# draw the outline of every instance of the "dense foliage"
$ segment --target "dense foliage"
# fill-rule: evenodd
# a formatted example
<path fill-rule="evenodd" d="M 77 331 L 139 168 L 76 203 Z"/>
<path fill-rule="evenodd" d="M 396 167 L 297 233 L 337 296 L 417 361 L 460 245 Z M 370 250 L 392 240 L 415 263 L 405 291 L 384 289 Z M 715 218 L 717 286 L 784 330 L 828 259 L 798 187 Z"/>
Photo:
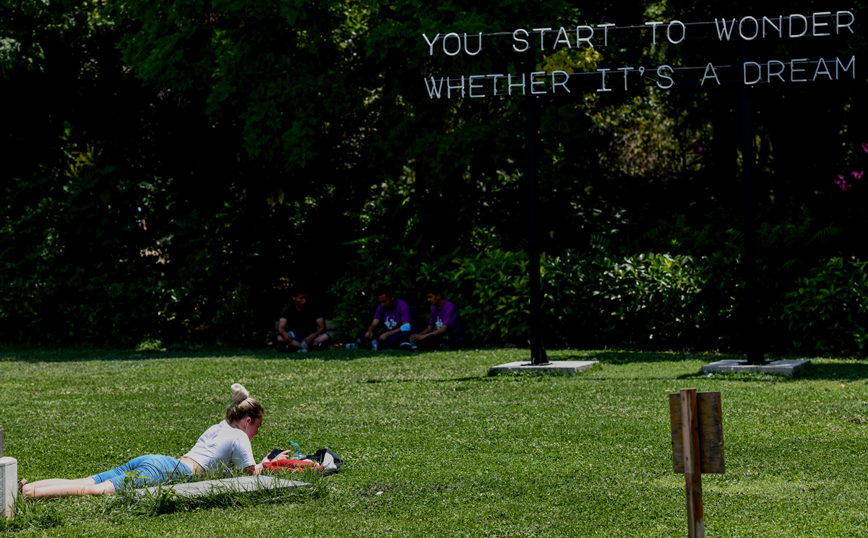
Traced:
<path fill-rule="evenodd" d="M 385 4 L 371 0 L 175 2 L 0 1 L 0 98 L 7 106 L 0 146 L 5 151 L 0 236 L 0 341 L 134 345 L 146 339 L 263 344 L 292 284 L 307 287 L 345 327 L 357 330 L 374 308 L 369 295 L 378 283 L 391 282 L 424 319 L 423 282 L 437 279 L 461 307 L 469 330 L 479 345 L 527 344 L 527 196 L 525 184 L 525 104 L 522 97 L 430 98 L 423 77 L 523 72 L 525 59 L 504 37 L 487 37 L 485 52 L 475 55 L 430 54 L 424 36 L 608 23 L 640 25 L 649 20 L 711 21 L 716 17 L 768 16 L 747 2 L 630 1 L 591 6 L 556 0 L 479 5 L 455 0 L 432 5 L 416 0 Z M 591 89 L 538 97 L 538 225 L 543 258 L 544 323 L 547 345 L 742 349 L 744 250 L 740 138 L 740 83 L 715 86 L 692 83 L 664 91 L 651 82 L 602 93 Z M 837 287 L 865 280 L 868 222 L 868 144 L 865 81 L 857 64 L 855 80 L 758 85 L 751 89 L 760 319 L 767 350 L 865 354 L 864 286 Z M 582 71 L 623 66 L 738 64 L 738 42 L 700 42 L 695 46 L 652 45 L 647 30 L 639 40 L 592 51 L 562 48 L 535 55 L 536 69 Z M 865 50 L 864 2 L 853 3 L 856 33 L 811 40 L 756 40 L 749 53 L 755 60 L 857 56 Z M 815 1 L 788 4 L 788 14 L 829 10 Z"/>

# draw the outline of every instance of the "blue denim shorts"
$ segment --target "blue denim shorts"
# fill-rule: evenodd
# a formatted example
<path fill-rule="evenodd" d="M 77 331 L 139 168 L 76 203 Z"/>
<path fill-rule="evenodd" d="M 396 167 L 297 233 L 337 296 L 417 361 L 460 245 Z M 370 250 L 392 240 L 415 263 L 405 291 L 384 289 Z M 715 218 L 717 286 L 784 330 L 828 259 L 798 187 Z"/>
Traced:
<path fill-rule="evenodd" d="M 193 475 L 192 471 L 187 465 L 172 457 L 159 455 L 144 455 L 136 458 L 112 470 L 90 476 L 98 484 L 107 481 L 113 482 L 116 491 L 125 486 L 126 473 L 132 471 L 136 473 L 136 479 L 128 483 L 135 487 L 147 487 L 156 485 L 168 480 L 183 481 L 188 479 Z"/>

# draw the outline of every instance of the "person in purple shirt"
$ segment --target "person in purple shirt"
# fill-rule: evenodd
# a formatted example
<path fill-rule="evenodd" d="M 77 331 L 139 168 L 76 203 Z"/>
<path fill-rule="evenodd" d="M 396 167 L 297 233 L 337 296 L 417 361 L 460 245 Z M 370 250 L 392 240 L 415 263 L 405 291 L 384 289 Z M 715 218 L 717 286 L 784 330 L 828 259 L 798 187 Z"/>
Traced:
<path fill-rule="evenodd" d="M 422 332 L 409 336 L 410 343 L 419 349 L 428 349 L 445 350 L 460 347 L 464 339 L 464 335 L 459 310 L 453 303 L 443 298 L 441 291 L 438 287 L 431 285 L 426 295 L 426 299 L 432 307 L 428 325 Z"/>
<path fill-rule="evenodd" d="M 400 299 L 396 299 L 394 291 L 390 288 L 384 287 L 376 290 L 375 295 L 380 303 L 374 315 L 374 319 L 367 330 L 360 335 L 359 340 L 361 348 L 370 348 L 375 341 L 378 349 L 397 349 L 400 344 L 407 341 L 411 332 L 411 310 L 408 304 Z M 377 335 L 377 330 L 383 330 L 381 334 Z"/>

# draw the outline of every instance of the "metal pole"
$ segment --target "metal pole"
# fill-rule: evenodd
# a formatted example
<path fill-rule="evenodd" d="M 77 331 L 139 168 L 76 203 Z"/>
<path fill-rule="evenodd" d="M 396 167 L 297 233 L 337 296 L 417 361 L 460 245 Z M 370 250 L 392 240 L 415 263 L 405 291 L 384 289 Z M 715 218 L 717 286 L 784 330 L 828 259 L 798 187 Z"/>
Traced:
<path fill-rule="evenodd" d="M 535 70 L 535 55 L 532 48 L 526 53 L 526 73 L 525 86 L 526 120 L 527 181 L 528 197 L 529 243 L 530 316 L 531 363 L 535 365 L 550 363 L 548 359 L 543 346 L 540 322 L 541 318 L 540 255 L 537 240 L 536 211 L 536 163 L 535 148 L 537 139 L 536 116 L 536 109 L 533 95 L 529 90 L 531 82 L 530 77 Z"/>
<path fill-rule="evenodd" d="M 756 365 L 765 364 L 759 341 L 759 303 L 757 299 L 756 260 L 753 187 L 752 180 L 752 171 L 754 158 L 753 145 L 753 135 L 751 125 L 750 94 L 750 86 L 745 84 L 742 88 L 741 100 L 742 116 L 742 161 L 744 180 L 745 242 L 745 275 L 746 283 L 744 305 L 744 326 L 747 348 L 747 364 Z M 748 46 L 746 42 L 741 46 L 741 56 L 742 64 L 748 60 L 749 55 Z"/>

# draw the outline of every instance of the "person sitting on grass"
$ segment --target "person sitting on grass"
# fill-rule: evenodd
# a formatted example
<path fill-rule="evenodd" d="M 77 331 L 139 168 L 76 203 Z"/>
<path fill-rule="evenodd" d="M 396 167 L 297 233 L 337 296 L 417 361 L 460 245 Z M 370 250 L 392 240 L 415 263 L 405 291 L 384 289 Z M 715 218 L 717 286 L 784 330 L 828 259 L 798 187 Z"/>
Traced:
<path fill-rule="evenodd" d="M 358 337 L 362 348 L 371 348 L 373 340 L 377 342 L 377 349 L 397 349 L 401 343 L 406 342 L 410 334 L 410 326 L 412 318 L 410 306 L 404 301 L 396 298 L 393 289 L 386 287 L 376 289 L 374 294 L 380 304 L 368 329 Z M 381 324 L 385 331 L 378 335 L 376 333 Z"/>
<path fill-rule="evenodd" d="M 279 351 L 306 351 L 310 349 L 322 349 L 330 337 L 326 330 L 325 319 L 314 304 L 309 302 L 304 288 L 295 288 L 292 296 L 293 302 L 285 307 L 281 312 L 277 329 L 278 333 L 277 339 Z"/>
<path fill-rule="evenodd" d="M 440 288 L 434 285 L 429 285 L 426 299 L 432 307 L 428 325 L 421 333 L 411 335 L 409 343 L 413 349 L 428 350 L 447 350 L 460 347 L 464 339 L 464 335 L 459 310 L 453 303 L 443 298 Z"/>
<path fill-rule="evenodd" d="M 157 485 L 168 480 L 183 481 L 193 476 L 229 470 L 255 475 L 262 474 L 263 465 L 255 462 L 250 441 L 257 433 L 263 419 L 264 411 L 260 403 L 249 397 L 249 393 L 241 384 L 232 384 L 232 404 L 227 408 L 224 421 L 212 426 L 202 434 L 192 449 L 179 459 L 168 456 L 156 455 L 140 456 L 115 469 L 80 479 L 45 479 L 30 483 L 23 479 L 19 482 L 19 490 L 26 499 L 41 499 L 68 496 L 105 495 L 113 494 L 123 487 L 145 487 Z M 129 472 L 136 473 L 136 480 L 125 480 Z M 285 459 L 289 451 L 285 451 L 274 459 Z"/>

